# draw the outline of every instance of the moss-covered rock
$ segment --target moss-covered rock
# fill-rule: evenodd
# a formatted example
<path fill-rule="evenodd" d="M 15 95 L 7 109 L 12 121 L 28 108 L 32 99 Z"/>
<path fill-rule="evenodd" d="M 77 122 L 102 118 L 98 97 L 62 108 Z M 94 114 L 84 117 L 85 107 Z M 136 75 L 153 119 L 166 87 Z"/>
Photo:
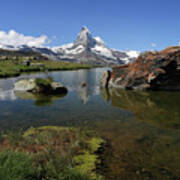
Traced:
<path fill-rule="evenodd" d="M 41 78 L 36 78 L 38 79 L 27 79 L 21 80 L 15 83 L 14 87 L 14 91 L 22 91 L 35 93 L 52 94 L 60 94 L 67 93 L 67 88 L 65 87 L 60 83 L 54 82 L 53 79 L 49 78 L 45 79 Z"/>

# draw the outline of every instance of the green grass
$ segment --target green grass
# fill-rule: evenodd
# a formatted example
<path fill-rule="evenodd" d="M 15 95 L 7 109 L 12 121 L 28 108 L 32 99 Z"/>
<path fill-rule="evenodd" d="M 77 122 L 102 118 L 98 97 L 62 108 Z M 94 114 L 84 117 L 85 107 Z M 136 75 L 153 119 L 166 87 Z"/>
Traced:
<path fill-rule="evenodd" d="M 37 78 L 35 81 L 37 89 L 40 89 L 38 90 L 39 92 L 41 88 L 41 91 L 44 91 L 42 92 L 47 91 L 45 92 L 50 91 L 51 91 L 52 88 L 51 85 L 53 81 L 53 79 L 49 77 L 50 78 L 43 79 L 45 78 Z"/>
<path fill-rule="evenodd" d="M 35 162 L 37 163 L 39 161 L 44 160 L 42 156 L 40 154 L 36 155 L 29 155 L 28 153 L 22 152 L 5 151 L 0 153 L 0 179 L 7 180 L 35 180 L 33 179 L 40 180 L 45 179 L 64 180 L 89 180 L 88 176 L 84 174 L 81 174 L 75 171 L 69 166 L 69 162 L 68 159 L 60 157 L 51 157 L 51 159 L 46 163 L 40 163 L 36 165 Z"/>
<path fill-rule="evenodd" d="M 33 159 L 31 155 L 27 155 L 26 153 L 21 152 L 3 151 L 5 152 L 0 152 L 0 179 L 7 180 L 17 180 L 34 179 L 36 173 L 36 169 L 34 165 L 33 167 Z"/>
<path fill-rule="evenodd" d="M 71 63 L 59 61 L 41 60 L 35 61 L 37 60 L 33 60 L 30 62 L 35 63 L 41 63 L 45 65 L 42 67 L 37 66 L 33 65 L 34 66 L 26 66 L 21 64 L 22 60 L 8 60 L 4 61 L 0 60 L 0 78 L 3 78 L 17 76 L 21 74 L 21 73 L 30 72 L 38 72 L 43 71 L 41 72 L 48 71 L 53 71 L 70 70 L 87 69 L 91 68 L 94 66 L 79 64 L 75 63 Z"/>
<path fill-rule="evenodd" d="M 45 126 L 43 127 L 35 128 L 31 128 L 23 132 L 21 131 L 2 134 L 0 144 L 0 179 L 7 180 L 24 180 L 28 179 L 47 180 L 51 179 L 54 180 L 97 180 L 104 178 L 96 172 L 96 164 L 100 163 L 99 156 L 95 153 L 101 146 L 104 141 L 100 138 L 95 136 L 93 132 L 84 131 L 79 129 L 75 128 L 52 126 Z"/>

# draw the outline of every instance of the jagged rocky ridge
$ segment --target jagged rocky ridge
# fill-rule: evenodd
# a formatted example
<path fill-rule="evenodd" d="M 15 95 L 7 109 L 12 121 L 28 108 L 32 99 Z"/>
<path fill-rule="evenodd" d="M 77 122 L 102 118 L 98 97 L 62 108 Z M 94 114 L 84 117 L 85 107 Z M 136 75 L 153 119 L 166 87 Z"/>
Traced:
<path fill-rule="evenodd" d="M 158 52 L 154 52 L 152 51 L 143 53 L 138 57 L 136 61 L 130 64 L 122 65 L 113 67 L 111 72 L 106 72 L 104 73 L 102 78 L 101 83 L 102 86 L 111 88 L 112 87 L 126 89 L 150 89 L 157 90 L 161 89 L 166 90 L 180 90 L 180 46 L 176 46 L 178 47 L 170 47 L 162 51 Z"/>
<path fill-rule="evenodd" d="M 112 49 L 108 48 L 105 44 L 103 40 L 101 38 L 97 37 L 94 38 L 86 27 L 83 27 L 74 43 L 69 44 L 58 47 L 49 48 L 43 47 L 31 47 L 24 45 L 18 47 L 8 46 L 8 45 L 1 47 L 1 48 L 13 51 L 30 52 L 34 52 L 39 53 L 43 56 L 45 56 L 53 60 L 61 60 L 70 62 L 74 62 L 86 64 L 99 65 L 112 65 L 125 64 L 131 62 L 135 60 L 139 54 L 139 52 L 135 51 L 127 51 L 125 52 Z"/>

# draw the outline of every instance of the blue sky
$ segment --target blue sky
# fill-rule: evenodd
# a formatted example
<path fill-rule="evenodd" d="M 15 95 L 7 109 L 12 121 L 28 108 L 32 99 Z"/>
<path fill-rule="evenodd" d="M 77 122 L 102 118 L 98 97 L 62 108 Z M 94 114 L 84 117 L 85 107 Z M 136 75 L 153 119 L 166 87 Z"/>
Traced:
<path fill-rule="evenodd" d="M 0 13 L 0 31 L 8 32 L 9 30 L 13 30 L 19 33 L 37 37 L 46 34 L 51 41 L 50 47 L 72 42 L 83 25 L 87 26 L 93 35 L 94 36 L 100 36 L 106 43 L 110 47 L 122 50 L 130 49 L 143 51 L 146 50 L 155 49 L 159 50 L 172 45 L 177 45 L 180 41 L 180 0 L 1 0 Z"/>

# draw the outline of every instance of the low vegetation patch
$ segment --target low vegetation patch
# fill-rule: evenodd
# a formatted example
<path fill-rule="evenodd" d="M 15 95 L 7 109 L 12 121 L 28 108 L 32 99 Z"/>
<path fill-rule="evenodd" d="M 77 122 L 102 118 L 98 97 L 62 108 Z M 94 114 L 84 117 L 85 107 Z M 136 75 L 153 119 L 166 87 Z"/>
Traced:
<path fill-rule="evenodd" d="M 5 134 L 1 134 L 0 145 L 0 179 L 7 180 L 22 180 L 35 179 L 40 180 L 42 179 L 47 180 L 51 179 L 58 180 L 90 180 L 103 179 L 103 177 L 96 172 L 96 166 L 100 161 L 99 157 L 96 153 L 100 147 L 104 142 L 104 140 L 100 138 L 95 136 L 94 133 L 74 128 L 69 128 L 53 126 L 46 126 L 42 127 L 36 128 L 31 128 L 24 132 L 17 132 Z"/>
<path fill-rule="evenodd" d="M 22 59 L 17 60 L 0 60 L 0 78 L 3 78 L 17 76 L 21 74 L 21 73 L 28 72 L 53 71 L 69 70 L 86 69 L 92 68 L 92 66 L 88 65 L 79 64 L 75 63 L 71 63 L 59 61 L 43 60 L 32 60 L 30 61 L 30 65 L 25 65 L 24 66 Z"/>

